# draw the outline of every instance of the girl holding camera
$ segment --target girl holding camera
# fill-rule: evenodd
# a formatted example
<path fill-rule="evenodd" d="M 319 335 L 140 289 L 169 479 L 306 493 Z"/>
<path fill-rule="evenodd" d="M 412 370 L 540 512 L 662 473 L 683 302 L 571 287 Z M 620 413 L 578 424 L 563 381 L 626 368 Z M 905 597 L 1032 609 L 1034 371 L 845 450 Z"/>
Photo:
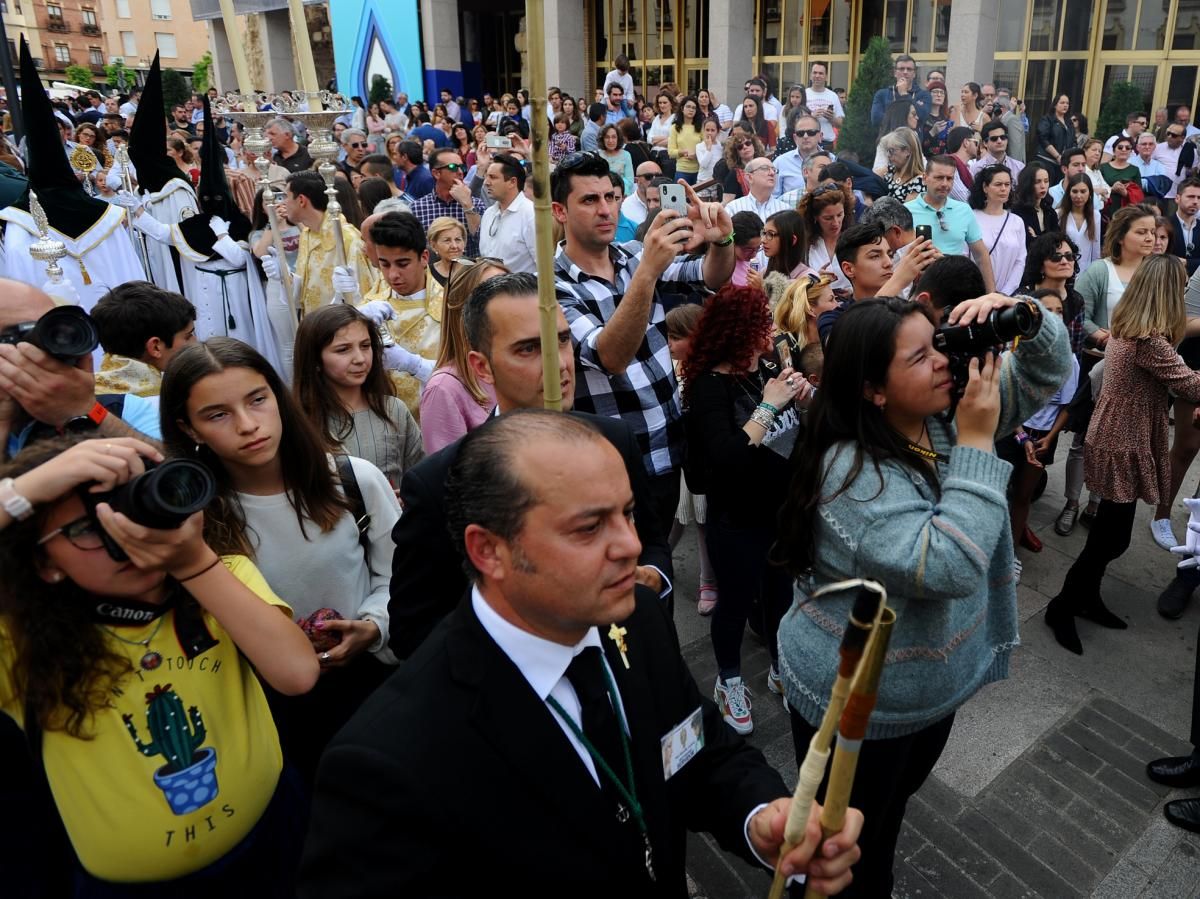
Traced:
<path fill-rule="evenodd" d="M 205 513 L 197 512 L 172 531 L 144 527 L 102 502 L 88 515 L 80 491 L 103 492 L 126 483 L 163 458 L 154 448 L 136 439 L 64 437 L 32 444 L 2 471 L 6 513 L 0 513 L 0 569 L 0 709 L 22 730 L 22 737 L 0 739 L 7 765 L 4 807 L 23 811 L 4 835 L 6 857 L 32 861 L 26 872 L 10 865 L 4 886 L 14 895 L 161 896 L 164 882 L 180 895 L 231 889 L 279 897 L 290 895 L 304 828 L 299 786 L 284 772 L 279 740 L 259 678 L 281 694 L 302 694 L 316 683 L 319 667 L 306 639 L 290 621 L 290 610 L 233 541 L 205 528 Z M 105 549 L 101 528 L 128 557 L 119 562 Z"/>
<path fill-rule="evenodd" d="M 933 347 L 934 327 L 924 306 L 895 298 L 858 300 L 841 316 L 828 337 L 820 390 L 807 414 L 807 436 L 795 459 L 775 554 L 797 578 L 795 601 L 779 626 L 779 665 L 791 714 L 796 756 L 802 759 L 822 717 L 833 682 L 838 646 L 855 596 L 852 590 L 813 600 L 814 589 L 853 577 L 871 578 L 883 584 L 897 615 L 885 672 L 864 742 L 850 803 L 863 810 L 867 823 L 859 840 L 864 855 L 845 896 L 870 897 L 891 895 L 893 855 L 907 801 L 926 779 L 946 744 L 957 709 L 982 686 L 1005 677 L 1018 623 L 1007 493 L 1011 466 L 993 453 L 997 436 L 1009 433 L 1040 407 L 1067 377 L 1070 355 L 1064 325 L 1034 301 L 991 295 L 958 303 L 949 314 L 950 326 L 983 323 L 991 312 L 1027 301 L 1041 318 L 1040 331 L 997 360 L 969 361 L 969 379 L 953 420 L 944 417 L 952 402 L 953 380 L 949 359 Z"/>
<path fill-rule="evenodd" d="M 1080 617 L 1112 629 L 1126 629 L 1127 623 L 1104 605 L 1099 590 L 1108 564 L 1122 555 L 1129 545 L 1138 500 L 1154 505 L 1170 495 L 1171 483 L 1167 407 L 1170 394 L 1192 404 L 1200 403 L 1200 372 L 1193 371 L 1178 354 L 1177 346 L 1191 329 L 1200 334 L 1200 322 L 1188 323 L 1184 302 L 1187 275 L 1183 261 L 1171 254 L 1146 257 L 1137 268 L 1112 314 L 1104 361 L 1104 381 L 1087 431 L 1084 459 L 1087 486 L 1102 498 L 1083 550 L 1067 574 L 1059 593 L 1046 608 L 1045 620 L 1061 646 L 1081 656 L 1083 648 L 1073 619 Z"/>
<path fill-rule="evenodd" d="M 286 757 L 311 781 L 323 747 L 371 691 L 387 677 L 396 661 L 387 647 L 392 548 L 391 529 L 399 515 L 399 504 L 385 476 L 368 461 L 347 456 L 348 465 L 337 465 L 316 428 L 267 361 L 250 346 L 230 338 L 213 338 L 180 351 L 166 369 L 161 396 L 164 443 L 170 456 L 197 458 L 210 467 L 217 480 L 217 496 L 206 518 L 210 531 L 225 534 L 253 558 L 271 587 L 290 604 L 311 638 L 323 675 L 309 695 L 282 699 L 275 708 Z"/>

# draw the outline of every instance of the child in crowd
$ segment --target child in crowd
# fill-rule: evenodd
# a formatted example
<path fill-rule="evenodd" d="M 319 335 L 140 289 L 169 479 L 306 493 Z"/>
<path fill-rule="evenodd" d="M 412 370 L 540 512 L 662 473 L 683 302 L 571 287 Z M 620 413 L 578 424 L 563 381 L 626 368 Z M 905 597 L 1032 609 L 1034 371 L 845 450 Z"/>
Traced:
<path fill-rule="evenodd" d="M 397 398 L 382 361 L 383 349 L 377 327 L 352 305 L 336 304 L 325 306 L 305 316 L 296 333 L 294 387 L 296 399 L 331 448 L 371 463 L 384 474 L 394 491 L 398 489 L 403 473 L 423 458 L 421 431 L 405 404 Z"/>
<path fill-rule="evenodd" d="M 221 895 L 293 896 L 305 818 L 301 787 L 283 765 L 280 742 L 261 683 L 291 696 L 309 691 L 318 680 L 318 662 L 304 636 L 289 620 L 291 611 L 241 550 L 238 536 L 214 527 L 199 510 L 173 530 L 147 528 L 101 501 L 90 512 L 82 496 L 124 485 L 163 457 L 153 446 L 132 438 L 90 439 L 69 435 L 31 444 L 0 472 L 14 493 L 30 503 L 25 512 L 0 514 L 0 711 L 21 729 L 0 728 L 0 756 L 7 761 L 3 807 L 20 812 L 5 830 L 5 894 L 15 896 Z M 126 556 L 118 560 L 103 542 L 107 536 Z"/>
<path fill-rule="evenodd" d="M 550 138 L 549 147 L 549 157 L 552 165 L 557 165 L 571 153 L 578 149 L 578 139 L 570 132 L 571 118 L 565 114 L 561 113 L 554 118 L 554 131 Z"/>
<path fill-rule="evenodd" d="M 161 403 L 164 443 L 170 456 L 199 459 L 217 478 L 217 495 L 206 517 L 206 528 L 254 559 L 270 586 L 308 627 L 323 673 L 316 687 L 306 696 L 279 699 L 274 708 L 286 756 L 310 782 L 325 744 L 388 674 L 396 660 L 388 649 L 388 604 L 393 544 L 389 534 L 401 511 L 395 494 L 380 470 L 363 459 L 351 457 L 341 466 L 328 454 L 325 441 L 264 357 L 247 344 L 217 336 L 179 352 L 164 377 Z"/>
<path fill-rule="evenodd" d="M 824 362 L 824 352 L 818 340 L 804 346 L 799 353 L 797 359 L 797 366 L 799 371 L 809 383 L 816 387 L 820 385 Z"/>
<path fill-rule="evenodd" d="M 680 485 L 680 501 L 668 538 L 672 552 L 676 548 L 688 524 L 695 521 L 698 538 L 698 552 L 700 563 L 700 583 L 697 610 L 700 615 L 709 617 L 715 609 L 719 598 L 716 580 L 707 546 L 705 526 L 707 505 L 705 496 L 692 494 L 688 488 L 686 480 Z M 677 377 L 690 351 L 692 335 L 703 312 L 703 306 L 693 303 L 686 303 L 672 309 L 666 313 L 667 338 Z"/>
<path fill-rule="evenodd" d="M 162 289 L 147 281 L 130 281 L 116 287 L 101 297 L 90 313 L 105 355 L 95 379 L 97 393 L 131 393 L 145 397 L 157 397 L 160 391 L 161 375 L 170 359 L 182 348 L 195 342 L 196 309 L 183 295 Z"/>

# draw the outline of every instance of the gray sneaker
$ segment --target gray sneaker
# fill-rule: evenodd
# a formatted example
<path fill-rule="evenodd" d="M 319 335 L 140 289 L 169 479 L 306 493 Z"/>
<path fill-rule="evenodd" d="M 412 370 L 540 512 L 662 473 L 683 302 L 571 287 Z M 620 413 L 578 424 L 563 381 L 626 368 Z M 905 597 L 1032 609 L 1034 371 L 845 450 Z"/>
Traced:
<path fill-rule="evenodd" d="M 1064 508 L 1056 520 L 1054 526 L 1055 532 L 1061 536 L 1068 536 L 1073 530 L 1079 515 L 1079 510 L 1078 506 L 1072 507 L 1064 507 Z"/>

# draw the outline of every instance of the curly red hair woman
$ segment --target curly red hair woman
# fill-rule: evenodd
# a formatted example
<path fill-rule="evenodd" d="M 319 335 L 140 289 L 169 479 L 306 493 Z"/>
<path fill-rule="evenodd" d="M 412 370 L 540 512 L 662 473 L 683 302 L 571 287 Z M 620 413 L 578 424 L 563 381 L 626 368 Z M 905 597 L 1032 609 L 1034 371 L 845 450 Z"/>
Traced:
<path fill-rule="evenodd" d="M 790 368 L 782 367 L 772 348 L 772 321 L 765 294 L 759 289 L 729 285 L 709 300 L 698 324 L 683 373 L 689 455 L 689 489 L 708 494 L 706 542 L 721 592 L 711 619 L 711 635 L 719 672 L 713 694 L 727 723 L 743 735 L 753 730 L 748 689 L 740 673 L 740 647 L 745 626 L 755 599 L 761 597 L 761 632 L 774 660 L 777 627 L 793 596 L 789 575 L 767 562 L 768 552 L 775 540 L 777 512 L 789 478 L 788 459 L 801 428 L 799 412 L 810 400 L 814 389 Z M 767 686 L 778 694 L 783 687 L 773 663 Z"/>

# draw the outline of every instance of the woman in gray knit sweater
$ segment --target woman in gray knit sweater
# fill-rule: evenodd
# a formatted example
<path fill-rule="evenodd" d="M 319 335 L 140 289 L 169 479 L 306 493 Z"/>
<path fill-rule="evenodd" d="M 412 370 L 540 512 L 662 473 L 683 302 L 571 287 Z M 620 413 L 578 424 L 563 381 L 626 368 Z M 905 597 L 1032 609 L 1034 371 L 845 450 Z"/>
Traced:
<path fill-rule="evenodd" d="M 777 550 L 798 578 L 795 602 L 779 627 L 779 664 L 791 713 L 797 759 L 802 758 L 828 701 L 853 592 L 812 601 L 815 588 L 854 577 L 872 578 L 884 584 L 897 617 L 876 706 L 862 749 L 851 804 L 863 810 L 867 822 L 860 841 L 864 857 L 845 896 L 890 896 L 893 854 L 906 803 L 930 773 L 947 741 L 956 710 L 983 685 L 1006 676 L 1010 651 L 1017 643 L 1017 611 L 1006 490 L 1012 466 L 994 455 L 994 442 L 1036 411 L 1068 376 L 1071 354 L 1064 325 L 1054 316 L 1043 315 L 1040 332 L 994 363 L 971 363 L 970 379 L 953 421 L 945 419 L 953 387 L 947 358 L 932 347 L 934 328 L 921 305 L 896 299 L 858 301 L 841 317 L 828 338 L 821 389 L 809 413 L 809 435 L 797 457 Z M 1019 302 L 996 294 L 958 304 L 949 315 L 951 325 L 982 321 L 992 310 Z"/>

